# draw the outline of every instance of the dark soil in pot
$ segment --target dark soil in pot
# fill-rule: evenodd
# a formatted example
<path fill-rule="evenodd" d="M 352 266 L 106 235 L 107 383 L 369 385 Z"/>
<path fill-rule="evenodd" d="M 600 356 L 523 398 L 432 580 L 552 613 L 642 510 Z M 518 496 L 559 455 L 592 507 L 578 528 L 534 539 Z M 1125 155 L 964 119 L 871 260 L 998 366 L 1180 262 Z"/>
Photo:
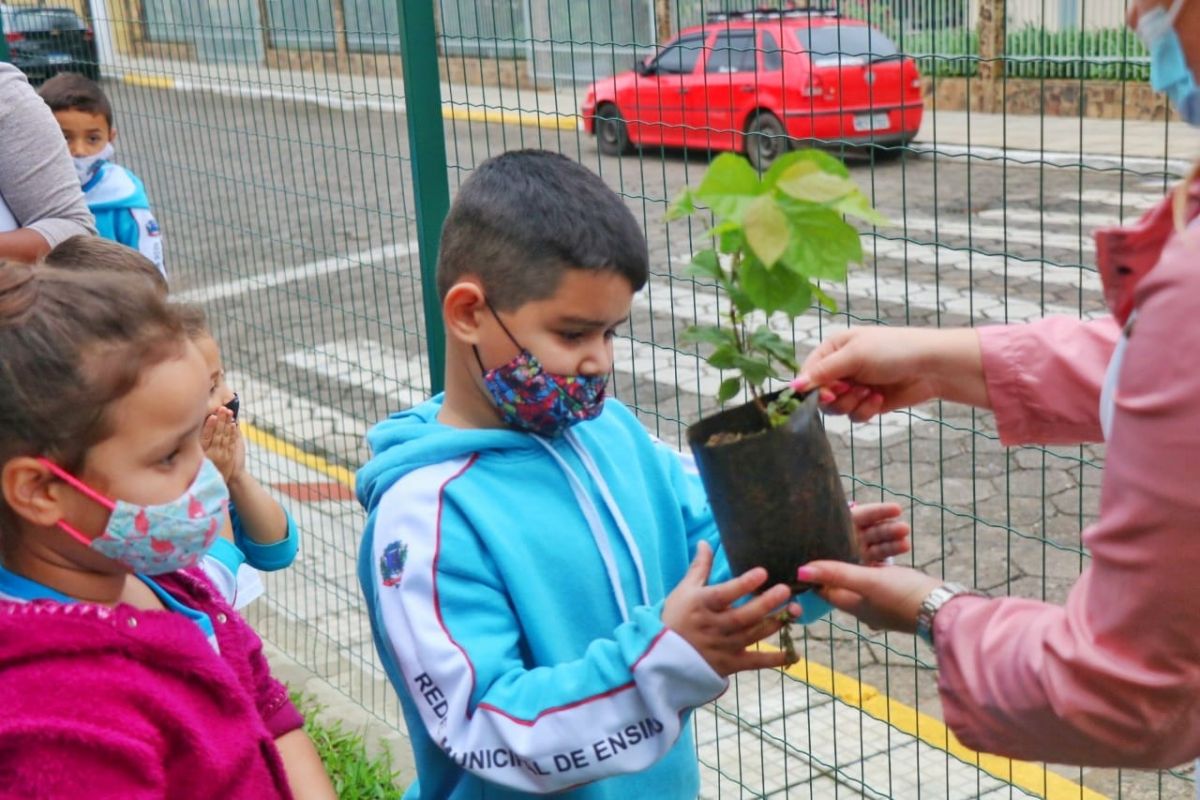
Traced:
<path fill-rule="evenodd" d="M 720 532 L 723 547 L 735 576 L 758 565 L 766 568 L 770 576 L 763 589 L 782 583 L 790 585 L 795 594 L 813 587 L 795 580 L 796 568 L 810 561 L 825 558 L 859 563 L 860 552 L 838 471 L 818 409 L 816 392 L 810 392 L 783 426 L 771 429 L 757 406 L 751 402 L 704 419 L 688 428 L 688 441 L 695 458 Z M 776 395 L 767 395 L 764 404 Z"/>

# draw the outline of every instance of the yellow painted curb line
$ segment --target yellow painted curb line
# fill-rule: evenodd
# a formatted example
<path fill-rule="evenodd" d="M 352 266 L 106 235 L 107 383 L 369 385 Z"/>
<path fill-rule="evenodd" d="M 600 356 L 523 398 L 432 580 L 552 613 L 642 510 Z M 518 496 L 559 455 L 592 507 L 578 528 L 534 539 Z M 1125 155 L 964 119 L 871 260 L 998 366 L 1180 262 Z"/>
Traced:
<path fill-rule="evenodd" d="M 319 456 L 307 452 L 294 445 L 249 424 L 242 422 L 240 426 L 248 441 L 271 452 L 329 477 L 354 491 L 355 487 L 355 476 L 352 471 L 344 467 L 332 464 Z"/>
<path fill-rule="evenodd" d="M 787 674 L 864 712 L 868 715 L 984 771 L 998 779 L 1029 793 L 1051 800 L 1107 800 L 1106 796 L 1071 781 L 1036 764 L 973 751 L 961 744 L 944 723 L 887 696 L 875 687 L 819 664 L 802 659 L 784 670 Z M 776 649 L 764 644 L 759 644 L 762 649 Z"/>
<path fill-rule="evenodd" d="M 121 77 L 122 82 L 132 85 L 160 89 L 171 89 L 175 88 L 175 82 L 173 78 L 169 76 L 156 75 L 137 73 L 124 73 Z"/>
<path fill-rule="evenodd" d="M 535 112 L 513 111 L 482 108 L 466 108 L 451 106 L 443 106 L 443 115 L 444 119 L 469 122 L 501 124 L 535 127 L 552 130 L 577 130 L 579 123 L 579 116 L 572 114 L 564 114 L 556 112 Z"/>
<path fill-rule="evenodd" d="M 875 687 L 815 662 L 801 660 L 784 670 L 788 675 L 867 713 L 872 717 L 984 771 L 1002 781 L 1048 800 L 1107 800 L 1106 796 L 1071 781 L 1036 764 L 973 751 L 960 743 L 941 721 L 889 697 Z M 242 423 L 242 430 L 251 443 L 327 476 L 353 490 L 355 486 L 355 476 L 351 470 L 330 463 L 250 424 Z M 760 643 L 759 649 L 775 650 L 771 645 Z"/>

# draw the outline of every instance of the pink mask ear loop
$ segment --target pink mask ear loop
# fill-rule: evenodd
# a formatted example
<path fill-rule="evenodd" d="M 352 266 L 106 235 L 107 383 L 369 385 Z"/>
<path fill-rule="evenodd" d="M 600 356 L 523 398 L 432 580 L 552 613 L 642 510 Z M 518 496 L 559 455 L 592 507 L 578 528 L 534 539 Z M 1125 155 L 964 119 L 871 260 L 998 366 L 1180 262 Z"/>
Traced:
<path fill-rule="evenodd" d="M 82 482 L 75 477 L 44 457 L 39 457 L 37 460 L 57 477 L 62 480 L 85 496 L 111 511 L 115 510 L 115 503 Z M 85 546 L 91 546 L 92 540 L 61 518 L 55 525 Z"/>

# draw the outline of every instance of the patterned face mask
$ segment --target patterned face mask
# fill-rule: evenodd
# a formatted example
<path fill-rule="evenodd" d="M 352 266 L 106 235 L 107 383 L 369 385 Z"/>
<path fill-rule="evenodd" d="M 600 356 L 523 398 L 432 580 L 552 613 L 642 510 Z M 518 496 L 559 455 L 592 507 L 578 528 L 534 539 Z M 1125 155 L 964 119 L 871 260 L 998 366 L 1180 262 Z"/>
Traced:
<path fill-rule="evenodd" d="M 225 409 L 231 410 L 233 421 L 237 422 L 240 408 L 240 396 L 235 392 L 231 400 L 224 404 Z"/>
<path fill-rule="evenodd" d="M 76 172 L 82 186 L 86 186 L 92 179 L 103 164 L 113 158 L 114 148 L 109 142 L 100 152 L 92 156 L 74 157 L 72 159 Z"/>
<path fill-rule="evenodd" d="M 58 477 L 87 497 L 112 511 L 103 534 L 91 540 L 64 520 L 57 522 L 58 527 L 84 545 L 140 574 L 159 575 L 194 566 L 211 547 L 220 529 L 229 499 L 227 488 L 217 468 L 206 458 L 191 485 L 183 495 L 171 502 L 154 505 L 137 505 L 121 500 L 112 500 L 97 492 L 55 464 L 44 458 L 39 461 Z"/>
<path fill-rule="evenodd" d="M 488 392 L 506 424 L 515 428 L 549 438 L 558 437 L 574 424 L 595 418 L 602 412 L 608 375 L 559 375 L 546 371 L 534 355 L 518 343 L 489 304 L 493 314 L 508 337 L 520 350 L 519 354 L 507 363 L 490 370 L 485 369 L 477 349 L 473 348 Z"/>

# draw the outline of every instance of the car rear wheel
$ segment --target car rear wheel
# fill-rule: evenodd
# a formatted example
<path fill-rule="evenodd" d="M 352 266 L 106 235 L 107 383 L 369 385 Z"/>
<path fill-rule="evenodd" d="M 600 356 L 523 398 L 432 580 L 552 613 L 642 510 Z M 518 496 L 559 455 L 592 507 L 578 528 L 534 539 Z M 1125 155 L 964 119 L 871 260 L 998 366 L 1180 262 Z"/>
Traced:
<path fill-rule="evenodd" d="M 608 103 L 599 106 L 596 110 L 594 124 L 599 152 L 609 155 L 622 155 L 630 151 L 630 144 L 626 122 L 615 105 Z"/>
<path fill-rule="evenodd" d="M 765 169 L 778 157 L 789 150 L 789 143 L 783 123 L 771 112 L 758 112 L 751 120 L 746 129 L 745 136 L 745 152 L 751 163 L 759 170 Z"/>

